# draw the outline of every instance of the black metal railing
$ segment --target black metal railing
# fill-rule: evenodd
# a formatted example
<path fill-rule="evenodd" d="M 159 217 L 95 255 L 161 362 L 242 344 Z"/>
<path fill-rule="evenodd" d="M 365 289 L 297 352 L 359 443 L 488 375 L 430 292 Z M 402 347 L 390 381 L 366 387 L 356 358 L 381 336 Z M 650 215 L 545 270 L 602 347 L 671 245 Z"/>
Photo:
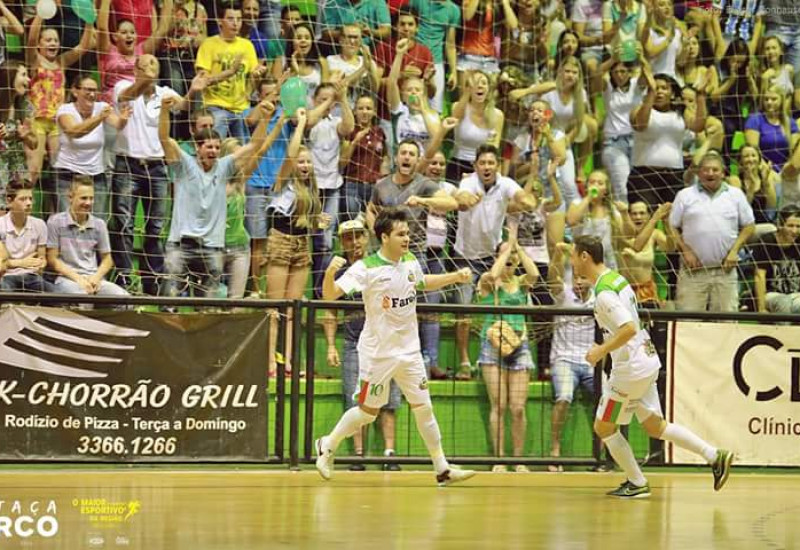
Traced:
<path fill-rule="evenodd" d="M 0 293 L 0 304 L 29 304 L 60 307 L 87 304 L 104 307 L 142 306 L 207 308 L 263 310 L 278 310 L 282 319 L 288 319 L 287 312 L 292 311 L 292 338 L 290 342 L 294 366 L 291 371 L 287 396 L 287 379 L 283 369 L 278 369 L 275 379 L 275 415 L 273 425 L 274 440 L 272 453 L 265 457 L 264 463 L 286 463 L 293 468 L 312 462 L 314 457 L 315 374 L 318 366 L 315 351 L 318 327 L 317 314 L 324 311 L 337 310 L 351 311 L 363 309 L 363 304 L 349 301 L 267 300 L 250 299 L 242 300 L 207 298 L 177 298 L 138 296 L 98 296 L 51 294 Z M 640 319 L 646 323 L 660 323 L 680 321 L 734 322 L 748 323 L 800 324 L 800 315 L 750 312 L 720 313 L 640 309 Z M 592 316 L 592 310 L 538 306 L 508 306 L 433 304 L 419 303 L 416 310 L 420 313 L 451 314 L 457 316 L 494 314 L 499 315 L 523 315 L 527 317 L 552 318 L 559 316 Z M 485 464 L 530 464 L 597 465 L 600 459 L 598 446 L 596 441 L 592 458 L 546 457 L 452 456 L 452 463 Z M 408 456 L 380 457 L 337 457 L 340 463 L 387 464 L 429 464 L 428 456 Z M 305 390 L 301 399 L 301 361 L 305 366 Z M 285 450 L 285 440 L 289 443 L 288 456 Z M 285 431 L 288 407 L 288 432 Z M 265 355 L 265 374 L 268 362 Z M 304 423 L 301 435 L 301 418 Z"/>

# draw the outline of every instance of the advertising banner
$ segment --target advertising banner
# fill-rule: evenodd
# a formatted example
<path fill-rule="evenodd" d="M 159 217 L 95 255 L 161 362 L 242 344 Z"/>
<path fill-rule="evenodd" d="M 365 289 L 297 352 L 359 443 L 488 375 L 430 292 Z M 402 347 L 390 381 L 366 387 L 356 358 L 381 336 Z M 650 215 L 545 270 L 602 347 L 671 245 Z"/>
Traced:
<path fill-rule="evenodd" d="M 671 421 L 685 425 L 713 445 L 734 450 L 737 464 L 800 466 L 800 326 L 746 325 L 730 323 L 677 322 L 672 326 L 667 397 L 668 417 Z M 691 453 L 670 444 L 667 460 L 673 463 L 698 463 L 703 461 Z"/>
<path fill-rule="evenodd" d="M 50 460 L 134 462 L 139 461 L 261 461 L 267 456 L 267 431 L 266 358 L 268 321 L 265 313 L 236 314 L 173 315 L 127 311 L 77 312 L 54 308 L 14 306 L 0 312 L 0 460 L 46 459 Z"/>

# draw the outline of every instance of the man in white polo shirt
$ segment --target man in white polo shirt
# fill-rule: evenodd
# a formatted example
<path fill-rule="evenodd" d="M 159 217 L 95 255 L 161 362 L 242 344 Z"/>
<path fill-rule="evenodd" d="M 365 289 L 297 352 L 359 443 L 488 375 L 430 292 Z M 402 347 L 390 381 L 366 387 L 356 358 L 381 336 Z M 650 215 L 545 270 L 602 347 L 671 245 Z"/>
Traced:
<path fill-rule="evenodd" d="M 158 280 L 164 272 L 164 248 L 161 236 L 166 219 L 169 186 L 163 148 L 158 135 L 158 121 L 162 100 L 166 97 L 174 97 L 180 100 L 176 105 L 177 109 L 187 109 L 189 102 L 188 98 L 205 88 L 205 79 L 195 76 L 186 100 L 171 88 L 156 85 L 159 72 L 159 62 L 153 55 L 142 55 L 136 61 L 134 82 L 124 80 L 117 83 L 113 91 L 114 103 L 117 111 L 128 105 L 133 109 L 126 126 L 119 131 L 116 142 L 116 160 L 112 185 L 112 216 L 109 224 L 114 260 L 117 271 L 117 283 L 130 288 L 133 269 L 133 242 L 134 220 L 137 203 L 141 200 L 145 221 L 142 256 L 138 265 L 144 293 L 158 295 Z"/>
<path fill-rule="evenodd" d="M 697 183 L 680 191 L 677 195 L 671 209 L 669 221 L 676 234 L 676 242 L 682 254 L 682 263 L 677 282 L 677 309 L 682 310 L 737 311 L 739 306 L 737 268 L 739 251 L 754 232 L 754 213 L 743 192 L 725 182 L 723 162 L 719 153 L 710 152 L 701 159 Z"/>
<path fill-rule="evenodd" d="M 480 276 L 491 269 L 497 247 L 501 241 L 508 207 L 514 201 L 520 211 L 533 211 L 537 204 L 536 198 L 513 180 L 498 173 L 500 156 L 497 148 L 486 143 L 477 148 L 474 164 L 475 172 L 461 180 L 456 198 L 459 205 L 454 261 L 457 268 L 469 267 L 473 274 L 473 281 L 459 286 L 457 294 L 460 303 L 468 305 L 472 302 L 475 284 Z M 457 326 L 457 344 L 460 366 L 457 378 L 468 380 L 470 363 L 468 354 L 469 320 L 461 320 Z"/>
<path fill-rule="evenodd" d="M 47 263 L 46 258 L 47 227 L 44 221 L 30 215 L 33 202 L 33 185 L 27 182 L 10 182 L 6 191 L 6 202 L 9 212 L 0 218 L 0 287 L 0 291 L 20 291 L 45 292 L 49 286 L 42 277 L 42 273 Z"/>

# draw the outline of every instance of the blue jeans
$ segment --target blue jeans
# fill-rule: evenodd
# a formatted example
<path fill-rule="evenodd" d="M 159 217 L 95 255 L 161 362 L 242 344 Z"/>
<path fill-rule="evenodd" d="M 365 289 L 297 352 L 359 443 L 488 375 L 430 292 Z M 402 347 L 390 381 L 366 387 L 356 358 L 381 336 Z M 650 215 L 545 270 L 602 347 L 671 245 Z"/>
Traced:
<path fill-rule="evenodd" d="M 275 40 L 280 39 L 280 20 L 281 4 L 280 0 L 262 0 L 259 4 L 259 8 L 258 27 L 260 32 L 270 40 Z"/>
<path fill-rule="evenodd" d="M 423 360 L 430 378 L 430 367 L 439 367 L 438 356 L 440 337 L 440 325 L 437 314 L 428 313 L 420 316 L 419 327 L 420 340 L 422 351 Z M 444 254 L 440 254 L 430 248 L 427 253 L 427 258 L 419 258 L 424 274 L 440 274 L 445 273 L 444 260 Z M 423 292 L 418 302 L 436 304 L 442 303 L 443 292 L 439 290 L 430 292 Z"/>
<path fill-rule="evenodd" d="M 609 137 L 605 138 L 601 155 L 602 162 L 608 173 L 612 186 L 612 197 L 616 200 L 628 203 L 627 183 L 631 171 L 633 143 L 633 135 L 621 135 L 623 136 Z"/>
<path fill-rule="evenodd" d="M 220 286 L 223 269 L 223 249 L 207 247 L 191 238 L 182 238 L 180 243 L 168 242 L 166 248 L 166 266 L 168 275 L 165 286 L 165 296 L 178 296 L 191 285 L 194 289 L 194 296 L 199 297 L 208 297 L 215 298 L 219 297 Z"/>
<path fill-rule="evenodd" d="M 237 113 L 218 107 L 210 106 L 206 108 L 212 113 L 214 121 L 214 130 L 218 132 L 221 138 L 234 137 L 238 139 L 242 145 L 246 144 L 249 140 L 249 133 L 247 130 L 242 113 Z"/>
<path fill-rule="evenodd" d="M 36 273 L 23 273 L 19 274 L 4 275 L 0 280 L 0 291 L 9 292 L 51 292 L 52 290 L 50 283 L 46 282 L 40 274 Z"/>
<path fill-rule="evenodd" d="M 320 300 L 325 267 L 329 264 L 333 249 L 333 237 L 336 231 L 340 202 L 340 189 L 321 189 L 319 191 L 323 212 L 327 214 L 332 218 L 330 224 L 326 229 L 322 231 L 315 232 L 312 238 L 312 266 L 314 285 L 314 295 Z"/>
<path fill-rule="evenodd" d="M 124 286 L 130 285 L 130 276 L 133 270 L 134 219 L 137 203 L 141 200 L 145 222 L 143 242 L 143 256 L 139 263 L 139 273 L 142 279 L 144 293 L 154 295 L 158 294 L 158 279 L 164 272 L 164 249 L 161 235 L 165 225 L 169 188 L 166 166 L 163 161 L 143 161 L 118 154 L 116 159 L 115 172 L 112 182 L 112 215 L 110 223 L 110 236 L 112 248 L 112 256 L 117 270 L 119 283 Z"/>
<path fill-rule="evenodd" d="M 372 195 L 373 187 L 371 184 L 352 181 L 345 181 L 343 188 L 344 190 L 340 207 L 341 219 L 344 221 L 355 219 L 360 213 L 365 212 Z"/>
<path fill-rule="evenodd" d="M 109 215 L 108 205 L 109 199 L 109 194 L 108 181 L 104 172 L 96 175 L 90 176 L 93 181 L 95 194 L 92 212 L 96 217 L 100 218 L 104 221 L 108 221 Z M 73 178 L 81 175 L 65 169 L 58 168 L 56 172 L 57 206 L 58 213 L 68 210 L 70 206 L 69 199 L 69 191 Z"/>

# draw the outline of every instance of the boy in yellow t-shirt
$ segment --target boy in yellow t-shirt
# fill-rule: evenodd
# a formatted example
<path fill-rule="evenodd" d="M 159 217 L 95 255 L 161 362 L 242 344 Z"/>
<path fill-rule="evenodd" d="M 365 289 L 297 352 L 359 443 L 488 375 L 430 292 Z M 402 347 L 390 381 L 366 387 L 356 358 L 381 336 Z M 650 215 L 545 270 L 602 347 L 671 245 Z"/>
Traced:
<path fill-rule="evenodd" d="M 241 113 L 250 106 L 249 98 L 251 90 L 250 79 L 259 75 L 263 71 L 259 66 L 254 47 L 250 39 L 238 37 L 242 23 L 242 13 L 239 4 L 227 4 L 219 23 L 220 34 L 204 41 L 198 52 L 196 62 L 197 73 L 208 80 L 203 97 L 206 108 L 214 115 L 214 128 L 222 138 L 233 136 L 244 142 L 248 136 Z"/>

